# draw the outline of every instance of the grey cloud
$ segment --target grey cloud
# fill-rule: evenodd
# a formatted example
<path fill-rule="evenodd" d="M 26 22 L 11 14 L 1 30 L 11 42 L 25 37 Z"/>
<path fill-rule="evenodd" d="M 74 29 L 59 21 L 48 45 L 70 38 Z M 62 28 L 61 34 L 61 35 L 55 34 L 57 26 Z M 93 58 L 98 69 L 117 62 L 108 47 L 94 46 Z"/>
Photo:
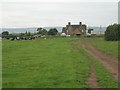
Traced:
<path fill-rule="evenodd" d="M 2 4 L 3 24 L 4 27 L 22 27 L 47 26 L 59 26 L 57 25 L 63 26 L 69 21 L 74 22 L 72 23 L 77 23 L 80 21 L 81 21 L 89 25 L 93 26 L 97 26 L 101 24 L 104 26 L 105 26 L 112 23 L 116 23 L 118 18 L 117 15 L 118 15 L 117 8 L 117 4 L 115 1 L 114 3 L 110 2 L 90 2 L 82 3 L 84 2 L 74 3 L 70 3 L 64 2 L 66 3 L 4 3 Z"/>

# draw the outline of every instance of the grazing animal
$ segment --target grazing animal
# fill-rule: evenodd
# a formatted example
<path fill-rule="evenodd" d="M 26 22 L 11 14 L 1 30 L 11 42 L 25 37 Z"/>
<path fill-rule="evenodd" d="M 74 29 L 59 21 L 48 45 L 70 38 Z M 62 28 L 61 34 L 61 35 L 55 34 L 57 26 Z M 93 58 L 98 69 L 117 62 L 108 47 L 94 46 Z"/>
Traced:
<path fill-rule="evenodd" d="M 16 40 L 20 40 L 20 37 L 16 37 Z"/>
<path fill-rule="evenodd" d="M 11 41 L 14 41 L 16 39 L 14 38 L 10 38 Z"/>

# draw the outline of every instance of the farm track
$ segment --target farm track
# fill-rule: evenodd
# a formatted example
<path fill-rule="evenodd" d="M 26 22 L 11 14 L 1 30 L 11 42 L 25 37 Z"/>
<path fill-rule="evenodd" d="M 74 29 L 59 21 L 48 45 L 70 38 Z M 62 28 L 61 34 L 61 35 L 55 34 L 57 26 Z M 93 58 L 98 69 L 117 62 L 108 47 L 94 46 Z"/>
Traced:
<path fill-rule="evenodd" d="M 110 73 L 113 77 L 114 79 L 120 82 L 120 80 L 118 80 L 118 59 L 113 57 L 112 56 L 105 53 L 99 50 L 93 46 L 90 42 L 91 41 L 83 40 L 85 41 L 82 40 L 80 41 L 74 41 L 78 44 L 81 44 L 83 46 L 84 50 L 85 50 L 94 58 L 96 59 L 94 60 L 98 60 L 101 64 L 102 62 L 102 65 L 109 71 L 107 72 L 111 72 Z"/>
<path fill-rule="evenodd" d="M 87 80 L 87 85 L 88 83 L 89 88 L 91 88 L 91 90 L 95 88 L 97 88 L 97 90 L 99 90 L 100 87 L 97 82 L 96 76 L 96 72 L 93 64 L 85 54 L 80 50 L 80 54 L 83 55 L 83 56 L 87 61 L 90 68 L 90 74 Z M 72 43 L 76 44 L 78 43 L 74 42 Z"/>
<path fill-rule="evenodd" d="M 96 76 L 96 72 L 93 65 L 91 61 L 88 60 L 90 67 L 90 75 L 87 81 L 87 83 L 89 86 L 89 88 L 100 88 L 100 87 L 97 82 Z"/>
<path fill-rule="evenodd" d="M 88 62 L 90 69 L 90 75 L 88 79 L 87 78 L 87 83 L 89 87 L 89 88 L 93 89 L 91 88 L 100 88 L 100 85 L 99 87 L 96 79 L 96 72 L 93 64 L 82 52 L 81 50 L 80 53 L 81 54 L 84 56 L 84 59 L 85 57 Z"/>

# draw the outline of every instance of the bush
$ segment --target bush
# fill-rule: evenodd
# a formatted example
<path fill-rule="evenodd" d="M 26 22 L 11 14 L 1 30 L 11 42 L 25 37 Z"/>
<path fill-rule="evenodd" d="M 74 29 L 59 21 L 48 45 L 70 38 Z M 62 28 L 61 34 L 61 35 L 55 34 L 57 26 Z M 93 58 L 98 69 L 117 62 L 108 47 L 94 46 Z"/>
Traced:
<path fill-rule="evenodd" d="M 48 32 L 48 35 L 56 35 L 58 32 L 59 31 L 55 28 L 51 28 Z"/>
<path fill-rule="evenodd" d="M 38 31 L 37 34 L 46 35 L 48 34 L 48 31 L 46 29 L 42 28 L 38 28 L 37 31 Z"/>
<path fill-rule="evenodd" d="M 115 24 L 113 25 L 109 25 L 106 30 L 105 33 L 105 40 L 110 41 L 116 41 L 120 40 L 120 24 Z"/>

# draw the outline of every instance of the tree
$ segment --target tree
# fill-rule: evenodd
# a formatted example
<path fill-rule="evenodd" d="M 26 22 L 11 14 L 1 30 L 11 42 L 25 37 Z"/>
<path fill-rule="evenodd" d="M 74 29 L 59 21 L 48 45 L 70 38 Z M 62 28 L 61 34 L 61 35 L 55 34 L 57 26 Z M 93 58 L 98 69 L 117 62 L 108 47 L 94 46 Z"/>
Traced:
<path fill-rule="evenodd" d="M 112 24 L 114 25 L 109 25 L 106 30 L 105 33 L 105 40 L 110 41 L 111 41 L 115 40 L 113 41 L 120 40 L 120 24 Z"/>
<path fill-rule="evenodd" d="M 2 38 L 9 38 L 9 32 L 7 31 L 3 31 L 2 34 Z"/>
<path fill-rule="evenodd" d="M 23 32 L 19 33 L 19 37 L 22 37 L 20 38 L 25 37 L 26 37 L 26 33 L 28 32 L 22 33 Z"/>
<path fill-rule="evenodd" d="M 56 35 L 58 32 L 59 31 L 55 28 L 51 28 L 48 32 L 48 35 Z"/>
<path fill-rule="evenodd" d="M 25 34 L 27 37 L 28 32 L 26 30 Z"/>
<path fill-rule="evenodd" d="M 31 36 L 31 34 L 32 33 L 28 32 L 28 36 Z"/>
<path fill-rule="evenodd" d="M 48 34 L 47 30 L 43 28 L 38 28 L 37 31 L 38 31 L 37 34 L 46 35 Z"/>
<path fill-rule="evenodd" d="M 8 31 L 4 31 L 3 30 L 2 35 L 9 35 L 9 32 Z"/>
<path fill-rule="evenodd" d="M 88 32 L 90 35 L 92 30 L 93 32 L 93 29 L 88 29 Z"/>

